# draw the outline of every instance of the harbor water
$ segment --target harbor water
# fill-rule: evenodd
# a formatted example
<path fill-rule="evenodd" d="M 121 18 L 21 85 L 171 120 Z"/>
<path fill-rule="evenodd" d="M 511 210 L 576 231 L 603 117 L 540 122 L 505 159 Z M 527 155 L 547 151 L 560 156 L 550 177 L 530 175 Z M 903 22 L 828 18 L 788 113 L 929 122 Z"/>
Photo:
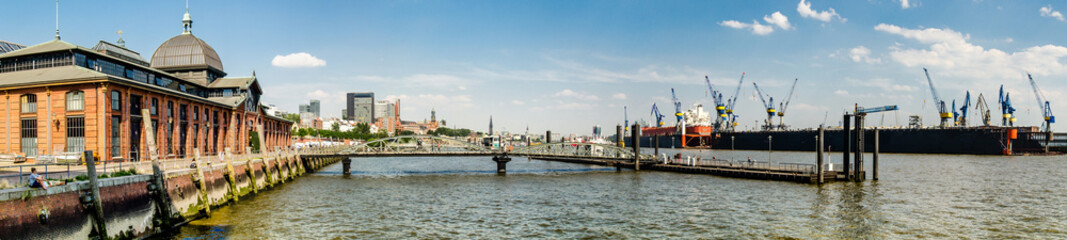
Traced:
<path fill-rule="evenodd" d="M 340 163 L 213 211 L 211 216 L 186 225 L 172 235 L 157 237 L 179 239 L 225 238 L 240 239 L 435 239 L 565 238 L 654 239 L 670 238 L 879 239 L 945 238 L 954 239 L 1067 239 L 1067 183 L 1063 157 L 1032 157 L 884 154 L 880 158 L 880 180 L 819 185 L 649 171 L 618 171 L 612 168 L 516 158 L 508 164 L 508 175 L 498 176 L 490 157 L 451 157 L 353 158 L 351 177 L 342 176 Z M 813 163 L 816 155 L 811 152 L 708 151 L 660 149 L 664 153 L 723 158 L 795 163 Z M 840 163 L 840 153 L 830 156 L 833 161 Z"/>

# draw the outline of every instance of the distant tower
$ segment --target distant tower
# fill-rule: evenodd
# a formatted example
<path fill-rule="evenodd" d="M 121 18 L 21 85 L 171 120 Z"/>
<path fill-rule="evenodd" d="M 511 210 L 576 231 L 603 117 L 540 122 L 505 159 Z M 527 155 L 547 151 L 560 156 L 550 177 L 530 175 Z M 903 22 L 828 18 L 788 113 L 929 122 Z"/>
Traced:
<path fill-rule="evenodd" d="M 492 136 L 493 134 L 493 125 L 492 116 L 490 116 L 489 127 L 488 135 Z"/>
<path fill-rule="evenodd" d="M 432 108 L 431 111 L 431 122 L 436 122 L 435 111 L 436 110 Z"/>

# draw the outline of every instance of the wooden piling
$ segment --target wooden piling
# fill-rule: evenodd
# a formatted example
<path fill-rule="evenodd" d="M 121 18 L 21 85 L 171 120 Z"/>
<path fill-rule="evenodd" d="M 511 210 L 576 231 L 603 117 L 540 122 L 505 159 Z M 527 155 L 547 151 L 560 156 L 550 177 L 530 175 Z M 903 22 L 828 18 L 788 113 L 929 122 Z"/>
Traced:
<path fill-rule="evenodd" d="M 546 130 L 546 133 L 544 141 L 546 144 L 551 143 L 551 133 L 553 133 L 549 130 Z"/>
<path fill-rule="evenodd" d="M 640 127 L 637 123 L 633 125 L 631 140 L 632 139 L 632 145 L 634 155 L 633 157 L 633 161 L 635 165 L 634 170 L 639 172 L 640 168 L 640 131 Z"/>
<path fill-rule="evenodd" d="M 879 158 L 880 140 L 879 134 L 880 130 L 876 127 L 874 130 L 874 145 L 872 163 L 873 180 L 878 180 L 878 162 Z"/>
<path fill-rule="evenodd" d="M 853 180 L 858 182 L 865 180 L 865 175 L 863 171 L 863 160 L 865 143 L 864 122 L 865 114 L 858 114 L 854 116 L 855 125 L 854 128 L 855 129 L 854 136 L 855 134 L 854 155 L 854 161 L 853 168 L 854 178 Z"/>
<path fill-rule="evenodd" d="M 210 164 L 204 164 L 204 162 L 201 158 L 199 152 L 194 152 L 194 156 L 193 160 L 197 167 L 196 173 L 200 183 L 198 187 L 200 191 L 200 195 L 202 207 L 203 211 L 205 215 L 210 216 L 210 208 L 211 204 L 207 189 L 207 180 L 205 177 L 203 169 L 206 166 L 210 166 Z"/>
<path fill-rule="evenodd" d="M 84 151 L 84 157 L 87 168 L 87 174 L 89 179 L 91 200 L 92 208 L 90 214 L 92 216 L 94 229 L 92 230 L 97 233 L 97 239 L 111 239 L 108 235 L 103 211 L 100 191 L 98 183 L 95 165 L 95 158 L 93 155 L 93 151 Z"/>
<path fill-rule="evenodd" d="M 851 179 L 850 166 L 851 140 L 852 142 L 851 129 L 851 114 L 845 114 L 843 118 L 843 122 L 842 135 L 843 135 L 842 144 L 843 147 L 841 151 L 843 155 L 842 160 L 843 162 L 842 171 L 846 179 Z"/>
<path fill-rule="evenodd" d="M 818 129 L 817 142 L 817 162 L 816 166 L 817 182 L 820 184 L 824 183 L 824 172 L 823 168 L 824 158 L 824 129 L 821 125 Z"/>

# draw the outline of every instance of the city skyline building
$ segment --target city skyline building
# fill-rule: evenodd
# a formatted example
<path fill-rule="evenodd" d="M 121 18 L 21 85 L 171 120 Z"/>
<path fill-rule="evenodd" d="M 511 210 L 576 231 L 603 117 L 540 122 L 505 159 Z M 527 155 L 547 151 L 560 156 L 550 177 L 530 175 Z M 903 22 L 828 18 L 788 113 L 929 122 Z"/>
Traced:
<path fill-rule="evenodd" d="M 346 105 L 347 107 L 346 120 L 350 120 L 365 123 L 373 123 L 375 118 L 375 111 L 374 104 L 375 106 L 374 93 L 372 92 L 351 92 L 346 94 Z"/>
<path fill-rule="evenodd" d="M 321 105 L 320 101 L 315 99 L 311 99 L 308 104 L 300 104 L 299 106 L 298 113 L 302 114 L 306 112 L 308 113 L 312 113 L 314 117 L 319 118 L 317 117 L 321 117 Z"/>

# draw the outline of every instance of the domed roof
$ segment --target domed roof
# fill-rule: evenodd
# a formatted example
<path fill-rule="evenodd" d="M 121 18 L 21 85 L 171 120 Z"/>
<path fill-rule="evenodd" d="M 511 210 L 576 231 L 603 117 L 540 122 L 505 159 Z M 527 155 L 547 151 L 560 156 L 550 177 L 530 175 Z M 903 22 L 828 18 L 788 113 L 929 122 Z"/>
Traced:
<path fill-rule="evenodd" d="M 162 70 L 178 70 L 195 69 L 212 68 L 216 71 L 223 72 L 223 65 L 217 53 L 212 47 L 202 40 L 187 32 L 174 37 L 166 41 L 157 48 L 151 59 L 150 66 Z"/>

